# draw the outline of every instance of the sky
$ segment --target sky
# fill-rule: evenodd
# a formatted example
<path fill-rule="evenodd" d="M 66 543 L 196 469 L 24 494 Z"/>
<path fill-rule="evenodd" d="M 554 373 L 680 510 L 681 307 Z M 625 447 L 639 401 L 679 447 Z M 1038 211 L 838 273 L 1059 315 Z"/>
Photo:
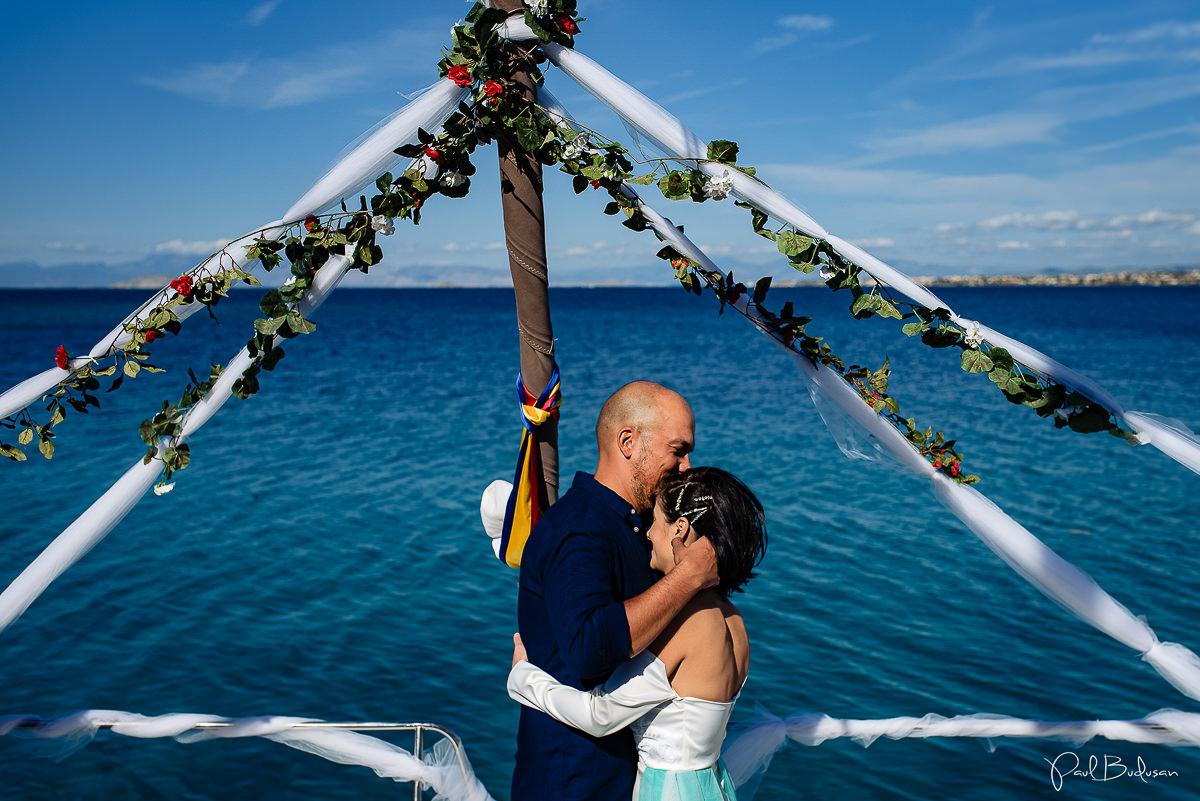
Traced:
<path fill-rule="evenodd" d="M 737 140 L 743 163 L 827 228 L 913 276 L 1200 266 L 1200 8 L 1177 0 L 976 3 L 845 1 L 834 4 L 582 0 L 577 48 L 668 109 L 702 138 Z M 105 286 L 145 275 L 174 275 L 224 243 L 279 216 L 358 136 L 434 81 L 441 48 L 470 5 L 459 0 L 322 4 L 306 0 L 80 3 L 69 8 L 25 3 L 9 9 L 0 35 L 5 121 L 0 130 L 4 192 L 0 194 L 0 286 Z M 471 197 L 432 199 L 418 228 L 403 222 L 386 242 L 384 263 L 350 286 L 501 285 L 508 281 L 494 156 L 480 151 Z M 666 283 L 671 279 L 652 236 L 629 231 L 600 212 L 608 199 L 595 191 L 576 198 L 565 175 L 546 173 L 551 284 Z M 675 203 L 649 191 L 643 195 L 737 277 L 798 277 L 732 202 Z M 634 144 L 621 122 L 599 102 L 551 67 L 546 82 L 575 118 L 627 145 Z"/>

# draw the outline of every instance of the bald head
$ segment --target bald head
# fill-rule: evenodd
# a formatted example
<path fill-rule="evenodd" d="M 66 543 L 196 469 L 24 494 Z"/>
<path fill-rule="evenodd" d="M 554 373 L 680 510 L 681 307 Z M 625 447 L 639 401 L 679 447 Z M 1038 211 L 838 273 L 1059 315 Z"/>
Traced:
<path fill-rule="evenodd" d="M 670 405 L 673 400 L 686 406 L 686 401 L 676 393 L 656 383 L 647 381 L 636 381 L 622 387 L 607 400 L 601 410 L 596 423 L 597 444 L 602 448 L 622 428 L 629 427 L 640 432 L 654 429 L 661 416 L 661 407 L 664 403 Z"/>
<path fill-rule="evenodd" d="M 640 510 L 648 509 L 659 480 L 666 473 L 687 469 L 690 464 L 688 456 L 694 447 L 694 422 L 691 408 L 679 394 L 651 381 L 636 381 L 621 388 L 605 403 L 597 419 L 596 432 L 600 458 L 595 478 L 632 503 Z"/>

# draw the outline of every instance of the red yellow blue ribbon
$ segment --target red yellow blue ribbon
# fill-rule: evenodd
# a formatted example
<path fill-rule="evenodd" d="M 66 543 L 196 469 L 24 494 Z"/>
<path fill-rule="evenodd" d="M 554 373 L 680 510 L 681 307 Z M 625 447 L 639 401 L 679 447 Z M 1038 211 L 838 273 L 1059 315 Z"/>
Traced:
<path fill-rule="evenodd" d="M 542 469 L 537 429 L 551 419 L 558 420 L 561 401 L 559 371 L 555 364 L 547 386 L 536 399 L 525 387 L 522 378 L 518 375 L 516 386 L 522 413 L 523 429 L 513 487 L 506 508 L 500 551 L 500 557 L 509 567 L 520 567 L 522 553 L 531 531 L 540 518 L 545 497 L 542 485 Z"/>

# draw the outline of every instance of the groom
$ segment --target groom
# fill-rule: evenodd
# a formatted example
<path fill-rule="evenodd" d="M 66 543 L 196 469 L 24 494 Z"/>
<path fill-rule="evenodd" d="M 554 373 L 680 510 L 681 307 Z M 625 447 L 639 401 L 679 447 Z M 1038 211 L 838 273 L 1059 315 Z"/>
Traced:
<path fill-rule="evenodd" d="M 716 553 L 705 538 L 687 545 L 675 540 L 676 569 L 656 582 L 650 569 L 642 514 L 649 512 L 658 482 L 666 473 L 687 470 L 694 441 L 693 411 L 680 395 L 656 383 L 640 381 L 623 386 L 604 404 L 595 427 L 600 456 L 594 476 L 577 472 L 571 489 L 545 513 L 527 541 L 521 561 L 517 622 L 529 659 L 564 684 L 586 690 L 604 682 L 619 663 L 643 651 L 699 590 L 717 585 Z M 557 722 L 542 712 L 522 706 L 511 801 L 627 801 L 632 795 L 638 758 L 629 729 L 597 739 Z"/>

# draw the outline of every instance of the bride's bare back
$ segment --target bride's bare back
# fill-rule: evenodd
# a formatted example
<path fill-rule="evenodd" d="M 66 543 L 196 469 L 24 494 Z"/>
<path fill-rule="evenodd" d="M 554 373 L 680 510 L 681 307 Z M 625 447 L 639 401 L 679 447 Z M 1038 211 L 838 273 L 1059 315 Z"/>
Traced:
<path fill-rule="evenodd" d="M 713 590 L 700 593 L 689 603 L 650 648 L 664 664 L 673 689 L 681 696 L 727 703 L 736 696 L 745 681 L 749 664 L 749 644 L 744 622 L 736 607 Z"/>

